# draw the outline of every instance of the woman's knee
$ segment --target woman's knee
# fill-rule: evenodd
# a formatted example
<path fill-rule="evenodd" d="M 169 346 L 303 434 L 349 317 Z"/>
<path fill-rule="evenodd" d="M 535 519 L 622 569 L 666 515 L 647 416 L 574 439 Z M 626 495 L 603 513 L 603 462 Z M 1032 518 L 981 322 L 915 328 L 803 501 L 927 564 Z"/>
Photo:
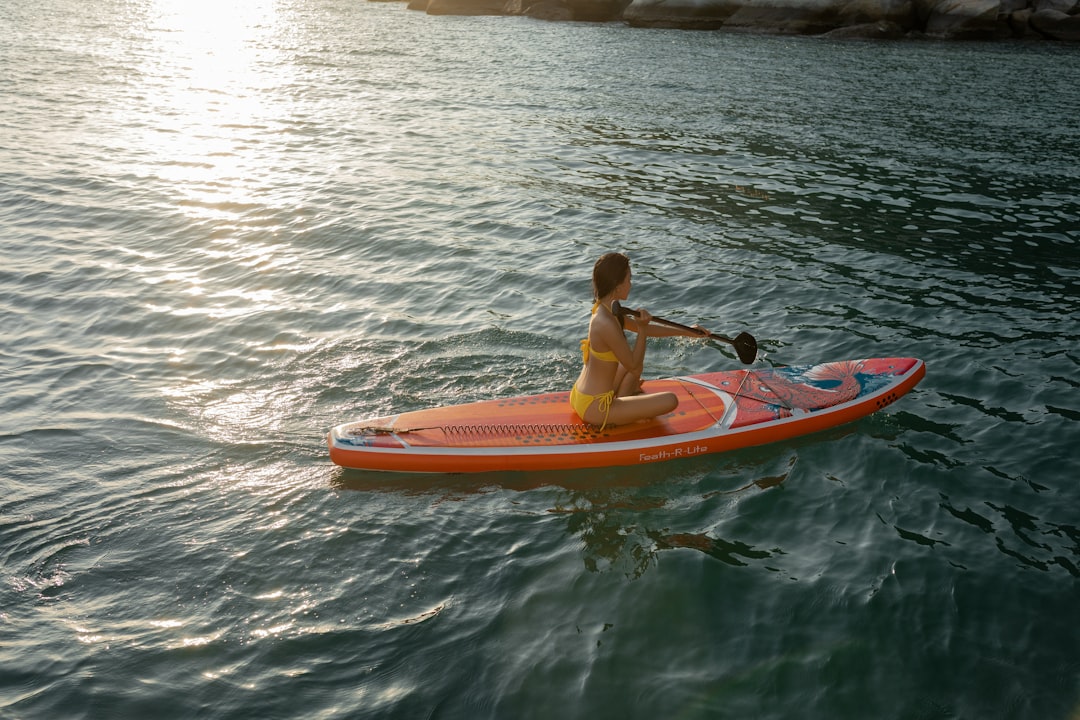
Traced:
<path fill-rule="evenodd" d="M 661 413 L 668 413 L 674 411 L 678 405 L 678 398 L 675 393 L 667 392 L 660 394 L 662 399 L 662 405 L 665 409 Z"/>

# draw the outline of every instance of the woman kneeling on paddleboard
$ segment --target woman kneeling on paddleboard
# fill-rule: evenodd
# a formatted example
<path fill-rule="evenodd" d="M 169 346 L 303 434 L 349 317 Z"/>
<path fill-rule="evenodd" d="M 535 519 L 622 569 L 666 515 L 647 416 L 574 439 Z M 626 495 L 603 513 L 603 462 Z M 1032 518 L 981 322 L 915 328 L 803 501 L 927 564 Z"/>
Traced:
<path fill-rule="evenodd" d="M 647 337 L 670 336 L 704 337 L 707 333 L 702 327 L 686 330 L 650 324 L 652 317 L 645 309 L 639 309 L 636 317 L 619 313 L 615 302 L 627 300 L 631 287 L 631 273 L 629 259 L 621 253 L 608 253 L 598 258 L 593 270 L 594 303 L 587 339 L 581 341 L 584 360 L 583 368 L 571 391 L 570 404 L 583 421 L 600 426 L 623 424 L 672 412 L 679 402 L 673 392 L 642 394 L 641 379 Z M 639 336 L 631 349 L 623 330 L 635 332 Z"/>

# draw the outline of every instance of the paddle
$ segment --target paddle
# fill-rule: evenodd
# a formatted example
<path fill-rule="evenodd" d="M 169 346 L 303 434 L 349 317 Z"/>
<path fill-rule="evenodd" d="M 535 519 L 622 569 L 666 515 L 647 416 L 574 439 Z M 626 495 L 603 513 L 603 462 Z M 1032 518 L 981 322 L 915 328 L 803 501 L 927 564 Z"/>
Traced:
<path fill-rule="evenodd" d="M 733 339 L 659 317 L 652 316 L 651 321 L 665 325 L 697 333 L 732 345 L 741 361 L 745 364 L 751 364 L 757 359 L 757 343 L 754 337 L 746 332 L 742 332 Z M 622 307 L 616 300 L 611 306 L 616 315 L 628 314 L 636 317 L 640 317 L 640 311 Z"/>

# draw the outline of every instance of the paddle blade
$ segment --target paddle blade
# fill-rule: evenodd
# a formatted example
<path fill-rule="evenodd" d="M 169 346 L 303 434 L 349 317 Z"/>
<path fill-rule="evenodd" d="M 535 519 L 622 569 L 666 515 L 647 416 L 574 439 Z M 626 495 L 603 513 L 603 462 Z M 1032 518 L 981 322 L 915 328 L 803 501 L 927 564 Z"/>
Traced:
<path fill-rule="evenodd" d="M 757 359 L 757 343 L 754 337 L 746 332 L 742 332 L 731 341 L 734 348 L 741 362 L 745 364 L 751 364 Z"/>

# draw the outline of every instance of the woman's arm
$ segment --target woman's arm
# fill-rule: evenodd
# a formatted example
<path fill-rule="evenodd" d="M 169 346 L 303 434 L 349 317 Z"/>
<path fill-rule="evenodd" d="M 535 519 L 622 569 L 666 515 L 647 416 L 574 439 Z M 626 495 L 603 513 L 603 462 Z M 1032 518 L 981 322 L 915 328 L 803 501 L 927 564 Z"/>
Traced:
<path fill-rule="evenodd" d="M 593 324 L 599 338 L 614 353 L 622 368 L 627 373 L 640 377 L 643 370 L 647 334 L 641 334 L 641 328 L 649 328 L 649 316 L 636 320 L 633 330 L 639 336 L 632 347 L 628 341 L 622 327 L 614 317 L 603 318 L 594 318 Z M 626 329 L 631 329 L 628 322 Z"/>
<path fill-rule="evenodd" d="M 662 320 L 657 322 L 650 322 L 645 326 L 648 337 L 674 337 L 678 336 L 693 337 L 703 337 L 708 335 L 708 331 L 698 325 L 693 326 L 693 331 L 662 324 Z M 640 319 L 628 314 L 624 316 L 627 330 L 642 334 L 639 325 Z M 637 312 L 647 314 L 647 311 L 642 308 Z"/>

